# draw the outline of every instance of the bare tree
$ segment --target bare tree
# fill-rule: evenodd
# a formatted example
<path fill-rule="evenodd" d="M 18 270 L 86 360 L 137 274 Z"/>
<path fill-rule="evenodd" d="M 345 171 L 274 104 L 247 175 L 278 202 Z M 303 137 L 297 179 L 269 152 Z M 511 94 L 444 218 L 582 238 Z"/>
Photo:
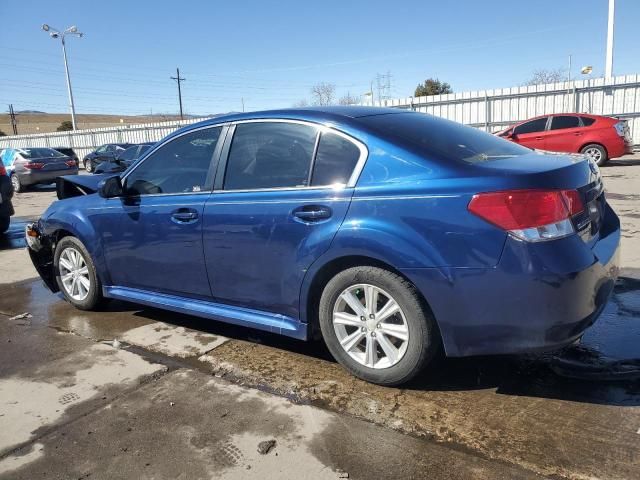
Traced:
<path fill-rule="evenodd" d="M 293 104 L 293 107 L 306 107 L 310 105 L 306 99 L 301 99 Z"/>
<path fill-rule="evenodd" d="M 321 106 L 325 106 L 330 105 L 334 103 L 335 93 L 335 85 L 330 83 L 322 82 L 313 86 L 311 90 L 312 101 L 314 105 Z"/>
<path fill-rule="evenodd" d="M 355 105 L 360 103 L 360 99 L 356 96 L 351 95 L 348 91 L 347 94 L 342 96 L 338 101 L 339 106 L 340 105 Z"/>
<path fill-rule="evenodd" d="M 555 69 L 541 69 L 535 70 L 530 78 L 524 85 L 528 86 L 545 84 L 561 82 L 565 80 L 566 76 L 564 69 L 560 68 Z"/>

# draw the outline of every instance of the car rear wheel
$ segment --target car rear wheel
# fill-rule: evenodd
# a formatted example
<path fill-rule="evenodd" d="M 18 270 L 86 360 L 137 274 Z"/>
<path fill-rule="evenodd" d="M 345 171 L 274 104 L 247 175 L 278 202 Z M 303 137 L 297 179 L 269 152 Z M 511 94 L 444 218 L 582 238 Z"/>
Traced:
<path fill-rule="evenodd" d="M 10 224 L 10 217 L 8 216 L 0 216 L 0 234 L 6 233 L 9 228 Z"/>
<path fill-rule="evenodd" d="M 581 153 L 596 162 L 597 165 L 600 166 L 604 165 L 609 159 L 608 158 L 607 151 L 601 145 L 595 144 L 589 144 L 582 148 Z"/>
<path fill-rule="evenodd" d="M 57 283 L 66 300 L 77 308 L 84 310 L 93 310 L 102 303 L 102 288 L 90 255 L 82 243 L 76 237 L 66 236 L 56 246 L 54 257 L 54 270 Z"/>
<path fill-rule="evenodd" d="M 320 301 L 319 318 L 321 331 L 328 348 L 336 360 L 355 376 L 376 384 L 392 386 L 407 382 L 423 369 L 440 348 L 440 339 L 433 316 L 411 284 L 401 277 L 389 271 L 374 267 L 354 267 L 337 274 L 325 287 Z"/>
<path fill-rule="evenodd" d="M 20 180 L 17 174 L 15 174 L 15 173 L 11 175 L 11 181 L 14 193 L 19 193 L 23 191 L 24 189 Z"/>
<path fill-rule="evenodd" d="M 91 160 L 85 160 L 84 163 L 85 170 L 89 173 L 93 172 L 93 168 Z"/>

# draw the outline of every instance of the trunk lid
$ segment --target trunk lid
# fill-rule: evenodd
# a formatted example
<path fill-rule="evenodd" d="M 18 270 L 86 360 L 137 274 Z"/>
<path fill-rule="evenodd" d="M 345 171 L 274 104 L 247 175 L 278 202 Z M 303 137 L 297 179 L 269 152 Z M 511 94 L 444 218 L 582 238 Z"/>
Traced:
<path fill-rule="evenodd" d="M 44 171 L 52 171 L 65 170 L 73 168 L 65 163 L 73 159 L 67 156 L 61 156 L 59 157 L 51 157 L 33 158 L 29 158 L 27 163 L 39 163 L 43 164 L 42 168 L 37 170 Z"/>

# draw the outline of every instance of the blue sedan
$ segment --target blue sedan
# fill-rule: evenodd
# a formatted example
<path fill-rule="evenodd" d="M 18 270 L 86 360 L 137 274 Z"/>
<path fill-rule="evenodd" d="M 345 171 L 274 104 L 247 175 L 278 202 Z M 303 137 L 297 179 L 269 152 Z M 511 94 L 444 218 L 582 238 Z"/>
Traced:
<path fill-rule="evenodd" d="M 466 126 L 424 114 L 391 109 L 356 107 L 332 107 L 235 114 L 187 126 L 159 142 L 138 162 L 117 177 L 62 177 L 58 191 L 63 199 L 52 204 L 39 221 L 26 229 L 31 257 L 45 283 L 79 309 L 93 309 L 106 299 L 119 299 L 305 339 L 321 337 L 337 361 L 356 376 L 383 385 L 401 385 L 421 371 L 441 348 L 448 357 L 554 350 L 576 341 L 597 318 L 610 296 L 618 272 L 619 220 L 606 201 L 598 166 L 583 156 L 542 154 Z"/>

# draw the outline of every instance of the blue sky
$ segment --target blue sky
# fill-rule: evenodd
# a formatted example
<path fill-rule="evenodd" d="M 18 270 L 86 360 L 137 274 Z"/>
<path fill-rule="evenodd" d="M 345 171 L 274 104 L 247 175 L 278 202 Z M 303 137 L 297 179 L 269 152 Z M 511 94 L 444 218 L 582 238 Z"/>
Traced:
<path fill-rule="evenodd" d="M 170 78 L 178 65 L 186 81 L 183 85 L 183 102 L 187 113 L 202 114 L 241 110 L 243 98 L 247 110 L 290 106 L 302 99 L 309 99 L 311 85 L 323 81 L 335 84 L 338 97 L 348 92 L 357 97 L 367 91 L 377 74 L 391 73 L 391 96 L 410 96 L 419 81 L 431 76 L 449 82 L 455 91 L 505 87 L 524 83 L 534 69 L 567 67 L 569 53 L 573 55 L 573 77 L 582 65 L 593 64 L 595 75 L 602 75 L 604 69 L 607 11 L 607 0 L 539 0 L 359 1 L 220 1 L 192 0 L 174 1 L 0 0 L 0 111 L 9 102 L 18 110 L 33 109 L 60 113 L 68 111 L 60 42 L 50 39 L 40 28 L 43 22 L 61 29 L 74 24 L 87 35 L 83 39 L 70 38 L 67 43 L 77 113 L 133 114 L 177 112 L 176 85 Z M 640 56 L 637 26 L 640 22 L 640 0 L 617 0 L 614 74 L 640 73 Z"/>

